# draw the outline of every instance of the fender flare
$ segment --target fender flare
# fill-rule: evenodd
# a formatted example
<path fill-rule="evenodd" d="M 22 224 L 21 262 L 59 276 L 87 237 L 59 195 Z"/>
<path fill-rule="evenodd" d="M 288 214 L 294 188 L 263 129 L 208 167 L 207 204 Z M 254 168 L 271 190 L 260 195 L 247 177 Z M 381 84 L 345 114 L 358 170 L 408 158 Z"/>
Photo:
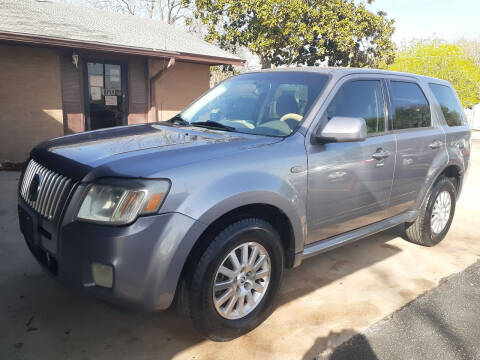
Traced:
<path fill-rule="evenodd" d="M 432 169 L 436 171 L 429 172 L 427 179 L 427 186 L 423 187 L 419 194 L 417 198 L 416 205 L 416 209 L 421 209 L 425 202 L 428 198 L 428 194 L 429 194 L 432 188 L 439 178 L 445 171 L 445 170 L 451 166 L 455 167 L 460 175 L 462 177 L 465 170 L 463 166 L 456 162 L 450 161 L 444 165 L 444 166 Z M 460 189 L 461 184 L 459 184 Z"/>
<path fill-rule="evenodd" d="M 306 215 L 304 210 L 301 216 L 298 215 L 299 213 L 293 202 L 276 193 L 268 191 L 250 191 L 243 193 L 238 193 L 216 204 L 201 215 L 198 219 L 203 224 L 208 227 L 224 215 L 237 209 L 249 205 L 268 205 L 276 208 L 286 216 L 290 222 L 291 228 L 293 233 L 294 247 L 295 252 L 302 251 L 306 235 Z"/>

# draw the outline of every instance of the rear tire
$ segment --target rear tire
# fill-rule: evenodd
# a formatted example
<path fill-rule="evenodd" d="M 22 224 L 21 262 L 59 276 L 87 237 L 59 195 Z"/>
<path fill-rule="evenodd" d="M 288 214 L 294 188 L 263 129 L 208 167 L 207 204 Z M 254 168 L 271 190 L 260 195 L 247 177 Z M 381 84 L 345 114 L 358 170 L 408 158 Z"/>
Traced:
<path fill-rule="evenodd" d="M 195 329 L 203 336 L 214 341 L 228 341 L 240 336 L 252 330 L 263 322 L 272 312 L 274 308 L 274 299 L 280 287 L 284 265 L 284 254 L 279 234 L 272 225 L 261 219 L 252 217 L 235 221 L 227 225 L 214 236 L 212 241 L 202 253 L 190 265 L 180 285 L 182 302 L 183 312 L 191 321 Z M 214 290 L 229 282 L 228 289 Z M 227 297 L 231 296 L 220 305 L 223 296 Z M 236 256 L 239 263 L 230 260 Z M 261 262 L 257 270 L 253 265 Z M 233 303 L 229 309 L 229 302 Z M 229 275 L 224 277 L 223 272 Z"/>
<path fill-rule="evenodd" d="M 441 177 L 434 185 L 431 190 L 428 199 L 422 207 L 419 215 L 414 222 L 405 224 L 406 239 L 411 242 L 420 245 L 430 247 L 435 245 L 444 239 L 449 229 L 454 216 L 456 200 L 456 188 L 454 182 L 449 177 Z"/>

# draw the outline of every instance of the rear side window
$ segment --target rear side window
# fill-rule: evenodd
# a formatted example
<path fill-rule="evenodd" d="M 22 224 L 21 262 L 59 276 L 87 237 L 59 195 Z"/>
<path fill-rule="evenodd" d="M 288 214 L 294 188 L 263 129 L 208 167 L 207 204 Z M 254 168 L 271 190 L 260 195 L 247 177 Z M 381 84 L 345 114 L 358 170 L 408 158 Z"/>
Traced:
<path fill-rule="evenodd" d="M 442 85 L 430 83 L 429 85 L 436 99 L 440 105 L 445 119 L 448 126 L 463 126 L 463 118 L 462 114 L 463 110 L 453 91 L 450 87 Z"/>
<path fill-rule="evenodd" d="M 357 117 L 364 118 L 366 122 L 368 135 L 384 131 L 384 104 L 381 84 L 379 80 L 359 80 L 349 82 L 343 85 L 337 93 L 327 109 L 328 120 L 336 116 L 349 117 Z"/>
<path fill-rule="evenodd" d="M 416 128 L 429 127 L 431 123 L 431 116 L 429 104 L 424 94 L 421 89 L 416 83 L 397 81 L 391 81 L 390 84 L 392 95 L 392 103 L 394 116 L 393 119 L 393 130 Z"/>

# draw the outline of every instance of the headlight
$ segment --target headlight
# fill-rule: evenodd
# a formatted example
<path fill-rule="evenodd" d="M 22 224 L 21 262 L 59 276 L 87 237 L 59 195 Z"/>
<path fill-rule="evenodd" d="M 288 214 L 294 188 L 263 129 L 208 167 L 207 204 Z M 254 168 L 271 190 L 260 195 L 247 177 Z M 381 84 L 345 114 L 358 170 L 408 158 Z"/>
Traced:
<path fill-rule="evenodd" d="M 77 216 L 78 220 L 116 225 L 128 224 L 134 221 L 140 215 L 154 213 L 158 211 L 166 196 L 170 187 L 170 183 L 168 180 L 104 179 L 101 182 L 91 185 L 82 203 Z"/>

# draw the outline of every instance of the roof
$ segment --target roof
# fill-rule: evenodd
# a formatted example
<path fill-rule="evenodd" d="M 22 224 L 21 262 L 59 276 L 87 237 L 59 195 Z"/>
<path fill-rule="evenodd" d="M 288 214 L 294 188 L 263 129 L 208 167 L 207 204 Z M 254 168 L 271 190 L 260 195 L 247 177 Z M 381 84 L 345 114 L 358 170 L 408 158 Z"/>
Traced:
<path fill-rule="evenodd" d="M 130 15 L 122 14 L 76 5 L 53 2 L 48 0 L 0 0 L 0 39 L 56 46 L 63 46 L 84 49 L 102 50 L 150 56 L 167 57 L 221 64 L 243 64 L 242 59 L 174 26 L 155 20 Z"/>
<path fill-rule="evenodd" d="M 335 75 L 339 77 L 351 74 L 380 74 L 391 75 L 406 76 L 428 80 L 442 83 L 449 84 L 447 81 L 437 78 L 411 73 L 378 69 L 361 68 L 347 67 L 332 67 L 310 66 L 302 66 L 298 67 L 287 67 L 255 70 L 250 72 L 311 72 Z"/>

